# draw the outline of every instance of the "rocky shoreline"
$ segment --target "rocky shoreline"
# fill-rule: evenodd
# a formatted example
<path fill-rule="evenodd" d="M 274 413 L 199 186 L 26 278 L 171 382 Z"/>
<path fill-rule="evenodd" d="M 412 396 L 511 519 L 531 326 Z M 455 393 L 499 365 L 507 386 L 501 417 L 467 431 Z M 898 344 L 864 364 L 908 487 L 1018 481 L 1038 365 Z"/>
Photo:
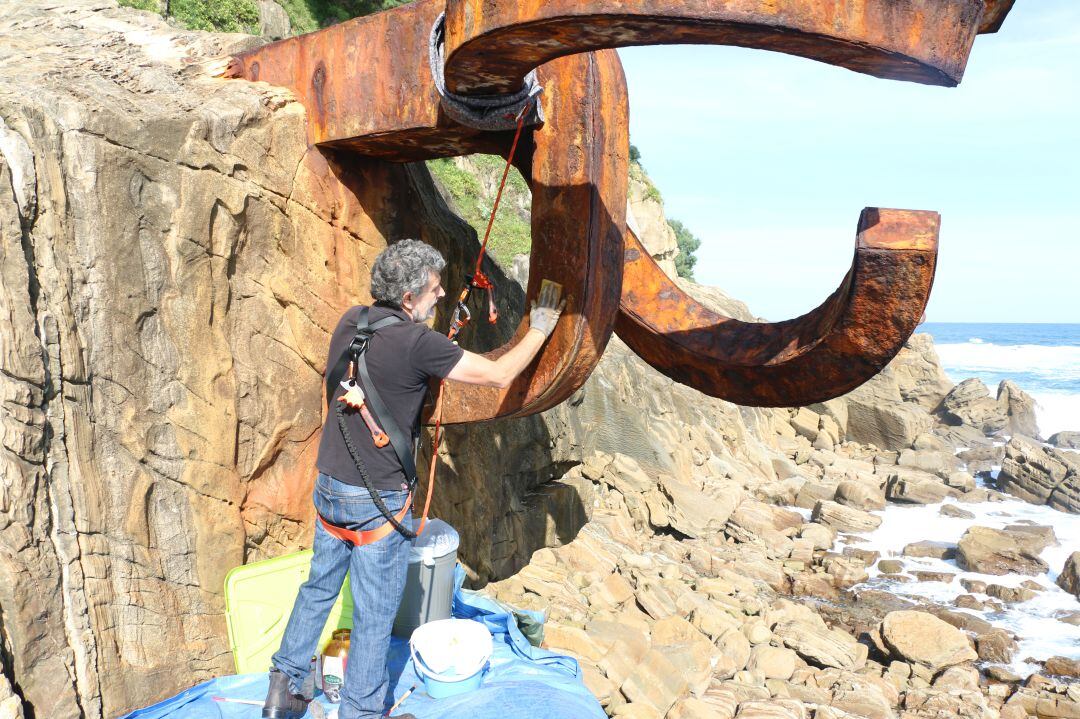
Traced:
<path fill-rule="evenodd" d="M 976 614 L 1031 600 L 1049 587 L 1024 577 L 1058 571 L 1061 590 L 1080 597 L 1080 552 L 1071 553 L 1064 566 L 1049 568 L 1039 555 L 1058 541 L 1053 528 L 1020 521 L 1002 528 L 980 527 L 965 507 L 1010 501 L 1003 489 L 1027 501 L 1075 514 L 1079 464 L 1072 454 L 1038 443 L 1033 401 L 1013 383 L 1003 382 L 995 399 L 977 379 L 950 388 L 935 360 L 928 336 L 918 337 L 873 385 L 813 410 L 764 411 L 778 455 L 772 459 L 775 481 L 739 482 L 713 457 L 704 456 L 684 475 L 650 474 L 627 455 L 594 454 L 561 480 L 587 484 L 593 503 L 590 520 L 571 543 L 537 551 L 526 568 L 484 590 L 507 604 L 548 612 L 545 646 L 569 653 L 581 661 L 588 684 L 613 718 L 791 717 L 1080 717 L 1080 661 L 1075 657 L 1041 657 L 1041 670 L 1024 677 L 1010 671 L 1019 638 Z M 860 548 L 860 537 L 878 528 L 889 507 L 939 506 L 941 515 L 970 522 L 957 544 L 920 540 L 894 550 L 903 557 L 956 560 L 951 572 L 905 571 L 904 561 Z M 880 590 L 883 581 L 952 582 L 958 570 L 1001 577 L 1001 583 L 962 580 L 965 591 L 951 606 Z M 900 403 L 867 405 L 857 395 L 872 396 L 893 384 L 918 389 Z M 893 449 L 847 440 L 847 436 L 876 434 Z M 1080 603 L 1060 615 L 1061 626 L 1080 624 Z"/>

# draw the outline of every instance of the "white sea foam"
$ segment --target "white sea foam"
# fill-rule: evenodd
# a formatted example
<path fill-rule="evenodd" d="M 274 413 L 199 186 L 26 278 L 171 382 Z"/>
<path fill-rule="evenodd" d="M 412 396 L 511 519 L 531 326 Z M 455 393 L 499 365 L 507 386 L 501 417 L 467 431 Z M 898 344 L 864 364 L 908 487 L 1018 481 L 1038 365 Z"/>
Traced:
<path fill-rule="evenodd" d="M 1080 431 L 1080 394 L 1061 392 L 1036 392 L 1031 393 L 1037 404 L 1036 413 L 1040 432 L 1045 438 L 1061 431 Z"/>
<path fill-rule="evenodd" d="M 989 385 L 992 393 L 996 392 L 996 383 L 1003 379 L 1013 379 L 1036 400 L 1040 433 L 1047 437 L 1059 431 L 1080 431 L 1080 346 L 1000 345 L 973 338 L 965 343 L 948 343 L 936 345 L 936 349 L 950 379 L 958 382 L 971 376 L 979 376 Z"/>
<path fill-rule="evenodd" d="M 882 580 L 876 567 L 870 570 L 870 582 L 895 594 L 926 598 L 950 606 L 957 596 L 967 592 L 960 583 L 961 577 L 1008 586 L 1015 586 L 1030 579 L 1045 587 L 1034 600 L 1006 606 L 1002 612 L 981 612 L 965 610 L 1020 636 L 1019 647 L 1011 666 L 1013 671 L 1025 676 L 1039 668 L 1024 660 L 1030 658 L 1042 661 L 1052 656 L 1063 656 L 1080 660 L 1080 628 L 1060 621 L 1055 616 L 1063 612 L 1080 611 L 1080 600 L 1058 588 L 1054 582 L 1070 553 L 1080 548 L 1080 523 L 1077 518 L 1046 507 L 1033 505 L 1017 500 L 959 505 L 976 516 L 972 520 L 939 515 L 941 504 L 909 507 L 891 505 L 877 514 L 883 518 L 882 525 L 874 532 L 858 537 L 842 535 L 837 544 L 838 550 L 847 545 L 880 552 L 882 557 L 897 558 L 903 561 L 906 573 L 915 570 L 943 571 L 957 573 L 950 583 L 917 581 L 903 582 Z M 955 562 L 929 558 L 902 557 L 901 552 L 907 544 L 923 540 L 957 543 L 968 527 L 976 525 L 997 528 L 1024 521 L 1054 527 L 1060 543 L 1046 549 L 1040 557 L 1049 565 L 1049 572 L 1035 576 L 1006 575 L 996 576 L 961 571 Z M 974 595 L 983 600 L 989 599 L 984 595 Z"/>
<path fill-rule="evenodd" d="M 977 373 L 991 373 L 1003 375 L 1018 374 L 1031 375 L 1038 379 L 1049 381 L 1080 381 L 1080 346 L 1050 346 L 1029 344 L 1013 345 L 1000 345 L 973 339 L 969 342 L 940 344 L 934 346 L 948 374 L 965 378 Z"/>

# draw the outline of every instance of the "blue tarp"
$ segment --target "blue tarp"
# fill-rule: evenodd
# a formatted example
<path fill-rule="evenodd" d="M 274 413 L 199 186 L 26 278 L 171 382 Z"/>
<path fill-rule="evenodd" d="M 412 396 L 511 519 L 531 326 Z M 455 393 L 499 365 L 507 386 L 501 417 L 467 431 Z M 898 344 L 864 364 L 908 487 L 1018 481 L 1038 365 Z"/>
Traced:
<path fill-rule="evenodd" d="M 414 670 L 406 641 L 394 637 L 388 658 L 393 695 L 396 700 L 415 685 L 416 689 L 394 713 L 410 712 L 420 719 L 533 719 L 539 715 L 549 719 L 605 719 L 606 713 L 583 684 L 579 665 L 574 659 L 532 646 L 518 628 L 513 615 L 498 604 L 482 596 L 460 589 L 460 579 L 454 595 L 453 616 L 481 622 L 492 632 L 495 648 L 481 688 L 475 691 L 438 700 L 431 699 L 424 691 L 423 682 Z M 132 712 L 121 719 L 253 719 L 261 717 L 261 707 L 215 701 L 213 697 L 263 701 L 269 678 L 263 673 L 222 677 L 205 682 L 150 707 Z M 315 698 L 323 704 L 328 714 L 337 707 L 320 695 Z"/>

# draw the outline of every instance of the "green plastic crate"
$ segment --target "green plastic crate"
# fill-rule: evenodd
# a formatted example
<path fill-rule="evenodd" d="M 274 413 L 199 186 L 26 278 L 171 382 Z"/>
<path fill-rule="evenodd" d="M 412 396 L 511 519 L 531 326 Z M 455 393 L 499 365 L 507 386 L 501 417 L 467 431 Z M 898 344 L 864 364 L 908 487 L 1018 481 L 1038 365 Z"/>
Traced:
<path fill-rule="evenodd" d="M 238 674 L 266 672 L 270 669 L 272 656 L 278 649 L 300 587 L 308 576 L 312 552 L 308 550 L 234 568 L 229 572 L 225 580 L 226 617 L 229 641 Z M 332 609 L 317 646 L 318 651 L 331 639 L 332 632 L 338 628 L 352 628 L 352 600 L 347 578 Z"/>

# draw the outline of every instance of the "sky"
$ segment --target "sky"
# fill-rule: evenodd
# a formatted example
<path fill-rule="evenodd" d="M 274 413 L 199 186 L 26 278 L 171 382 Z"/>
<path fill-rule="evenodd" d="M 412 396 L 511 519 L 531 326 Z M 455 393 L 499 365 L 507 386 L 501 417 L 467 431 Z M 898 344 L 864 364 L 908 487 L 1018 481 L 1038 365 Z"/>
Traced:
<path fill-rule="evenodd" d="M 698 282 L 718 286 L 747 303 L 755 314 L 774 321 L 797 316 L 817 306 L 837 287 L 851 263 L 858 218 L 863 206 L 935 210 L 942 214 L 938 267 L 926 319 L 941 322 L 1080 322 L 1080 0 L 1018 0 L 1000 32 L 977 37 L 960 87 L 942 88 L 874 78 L 801 58 L 757 50 L 714 46 L 662 46 L 619 49 L 630 93 L 630 135 L 664 200 L 667 216 L 683 221 L 702 241 L 695 273 Z"/>

